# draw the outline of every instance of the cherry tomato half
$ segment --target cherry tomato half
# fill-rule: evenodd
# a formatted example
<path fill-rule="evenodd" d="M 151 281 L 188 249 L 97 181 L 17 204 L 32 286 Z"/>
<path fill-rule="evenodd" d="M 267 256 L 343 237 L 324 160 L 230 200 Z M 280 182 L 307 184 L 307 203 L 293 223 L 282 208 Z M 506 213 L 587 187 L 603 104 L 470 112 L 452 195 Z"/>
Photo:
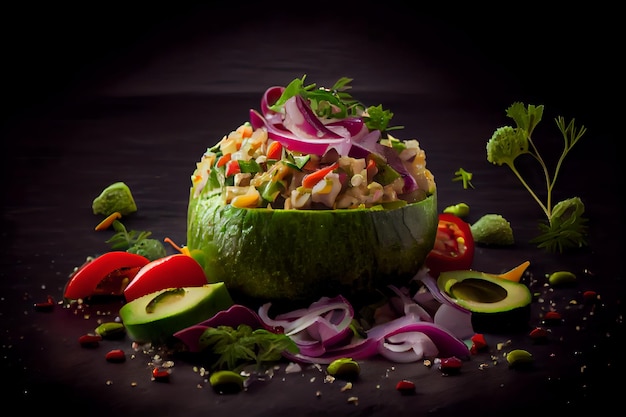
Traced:
<path fill-rule="evenodd" d="M 474 256 L 474 242 L 471 230 L 470 225 L 460 218 L 454 215 L 442 212 L 439 216 L 437 235 L 434 247 L 426 258 L 425 266 L 428 267 L 432 277 L 437 278 L 441 272 L 456 270 L 466 270 L 471 269 Z"/>
<path fill-rule="evenodd" d="M 173 254 L 150 262 L 141 268 L 129 285 L 124 289 L 124 296 L 127 302 L 129 302 L 141 296 L 162 290 L 172 288 L 204 286 L 208 283 L 202 267 L 194 258 L 185 254 Z"/>
<path fill-rule="evenodd" d="M 123 251 L 111 251 L 86 262 L 72 274 L 64 290 L 64 298 L 70 300 L 75 300 L 88 297 L 101 295 L 106 296 L 122 296 L 124 290 L 143 266 L 147 265 L 151 261 L 143 256 Z"/>

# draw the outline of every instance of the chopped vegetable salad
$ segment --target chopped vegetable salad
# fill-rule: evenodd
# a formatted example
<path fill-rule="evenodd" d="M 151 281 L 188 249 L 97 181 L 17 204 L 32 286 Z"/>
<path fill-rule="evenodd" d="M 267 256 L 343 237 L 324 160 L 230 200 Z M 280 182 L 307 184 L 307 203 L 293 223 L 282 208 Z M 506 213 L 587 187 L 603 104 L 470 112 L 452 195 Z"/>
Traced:
<path fill-rule="evenodd" d="M 292 88 L 274 87 L 266 92 L 262 102 L 262 114 L 251 109 L 251 122 L 245 122 L 204 153 L 192 176 L 192 192 L 195 197 L 205 194 L 221 193 L 225 203 L 241 208 L 301 209 L 347 209 L 370 208 L 391 209 L 422 200 L 435 192 L 434 176 L 426 167 L 426 156 L 417 139 L 402 141 L 387 133 L 384 138 L 380 129 L 370 129 L 366 122 L 370 118 L 367 110 L 335 117 L 318 116 L 313 109 L 321 106 Z M 318 89 L 320 93 L 332 94 L 334 90 Z M 286 93 L 294 94 L 285 100 Z M 281 106 L 276 105 L 282 100 L 285 104 Z M 269 106 L 272 97 L 275 105 Z"/>

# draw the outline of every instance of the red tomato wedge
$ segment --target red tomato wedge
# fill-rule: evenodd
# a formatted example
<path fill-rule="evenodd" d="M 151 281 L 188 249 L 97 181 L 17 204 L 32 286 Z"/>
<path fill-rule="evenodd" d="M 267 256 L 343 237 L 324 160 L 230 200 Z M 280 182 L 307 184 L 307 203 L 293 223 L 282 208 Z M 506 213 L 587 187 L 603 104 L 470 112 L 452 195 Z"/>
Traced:
<path fill-rule="evenodd" d="M 465 270 L 471 269 L 474 256 L 474 242 L 471 230 L 470 225 L 457 216 L 447 213 L 439 214 L 437 235 L 434 247 L 425 260 L 425 265 L 429 270 L 431 276 L 437 278 L 442 271 Z"/>
<path fill-rule="evenodd" d="M 205 286 L 208 282 L 202 268 L 198 262 L 190 256 L 183 254 L 174 254 L 153 261 L 142 267 L 124 291 L 124 296 L 127 302 L 131 301 L 144 295 L 170 288 L 191 287 Z"/>
<path fill-rule="evenodd" d="M 122 296 L 125 288 L 133 279 L 142 267 L 146 265 L 150 262 L 146 257 L 136 254 L 130 253 L 123 251 L 112 251 L 99 256 L 83 264 L 77 271 L 70 275 L 70 279 L 66 285 L 64 292 L 64 298 L 70 300 L 75 300 L 95 296 Z"/>

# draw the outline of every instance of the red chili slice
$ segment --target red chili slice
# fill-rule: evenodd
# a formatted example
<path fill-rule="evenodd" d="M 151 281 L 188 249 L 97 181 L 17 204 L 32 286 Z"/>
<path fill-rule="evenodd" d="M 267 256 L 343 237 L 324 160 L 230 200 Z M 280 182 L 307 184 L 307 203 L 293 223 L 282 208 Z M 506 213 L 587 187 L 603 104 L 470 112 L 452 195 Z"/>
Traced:
<path fill-rule="evenodd" d="M 71 275 L 64 292 L 64 298 L 71 300 L 75 300 L 90 297 L 96 295 L 122 295 L 124 289 L 142 267 L 151 261 L 145 257 L 137 254 L 122 251 L 112 251 L 99 256 L 92 260 L 85 263 L 75 272 Z"/>
<path fill-rule="evenodd" d="M 437 278 L 441 272 L 457 270 L 467 270 L 471 268 L 474 256 L 474 240 L 471 231 L 470 225 L 457 216 L 447 213 L 440 213 L 439 218 L 436 241 L 433 248 L 427 257 L 424 265 L 429 268 L 431 276 Z"/>
<path fill-rule="evenodd" d="M 131 282 L 124 290 L 124 296 L 127 302 L 131 301 L 144 295 L 171 288 L 192 287 L 196 287 L 204 285 L 208 283 L 204 270 L 196 260 L 190 256 L 182 254 L 174 254 L 153 261 L 147 264 L 139 271 Z"/>

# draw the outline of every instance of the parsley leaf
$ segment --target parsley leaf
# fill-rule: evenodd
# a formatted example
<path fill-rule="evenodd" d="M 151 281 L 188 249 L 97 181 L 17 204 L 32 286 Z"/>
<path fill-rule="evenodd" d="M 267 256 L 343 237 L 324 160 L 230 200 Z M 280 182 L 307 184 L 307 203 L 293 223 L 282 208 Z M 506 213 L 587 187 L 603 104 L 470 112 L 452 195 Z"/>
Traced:
<path fill-rule="evenodd" d="M 211 367 L 215 370 L 236 370 L 250 364 L 256 364 L 259 368 L 269 363 L 279 361 L 282 357 L 282 353 L 286 351 L 297 353 L 299 349 L 293 340 L 284 334 L 271 332 L 264 329 L 253 330 L 249 325 L 241 324 L 235 328 L 228 326 L 208 327 L 200 337 L 200 345 L 202 349 L 216 357 Z"/>

